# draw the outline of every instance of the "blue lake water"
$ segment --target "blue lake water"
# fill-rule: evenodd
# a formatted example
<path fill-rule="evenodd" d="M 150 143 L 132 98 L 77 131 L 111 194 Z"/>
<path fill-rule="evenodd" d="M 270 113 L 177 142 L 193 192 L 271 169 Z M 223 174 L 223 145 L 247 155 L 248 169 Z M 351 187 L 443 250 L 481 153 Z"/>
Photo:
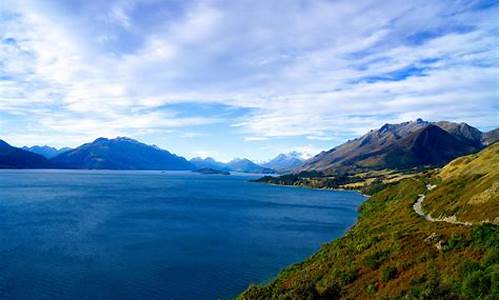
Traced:
<path fill-rule="evenodd" d="M 282 269 L 311 255 L 324 243 L 342 235 L 356 220 L 357 208 L 364 198 L 359 193 L 275 186 L 249 182 L 254 177 L 247 175 L 202 175 L 189 172 L 118 171 L 3 170 L 0 173 L 0 299 L 203 299 L 230 298 L 245 289 L 249 283 L 260 283 L 270 279 Z"/>

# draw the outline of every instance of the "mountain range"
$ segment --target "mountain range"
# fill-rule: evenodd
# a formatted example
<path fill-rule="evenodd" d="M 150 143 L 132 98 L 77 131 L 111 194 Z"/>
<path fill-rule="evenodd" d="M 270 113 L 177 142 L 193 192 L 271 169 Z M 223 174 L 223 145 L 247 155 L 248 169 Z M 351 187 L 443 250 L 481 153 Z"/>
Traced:
<path fill-rule="evenodd" d="M 304 163 L 304 159 L 302 158 L 302 154 L 296 151 L 285 154 L 281 153 L 274 158 L 269 161 L 260 165 L 267 168 L 272 169 L 280 173 L 285 173 L 290 171 L 300 166 Z"/>
<path fill-rule="evenodd" d="M 210 157 L 203 158 L 199 157 L 195 157 L 190 160 L 190 164 L 191 163 L 198 169 L 210 168 L 211 169 L 223 171 L 230 171 L 230 169 L 228 165 L 222 162 L 217 161 L 214 159 Z"/>
<path fill-rule="evenodd" d="M 52 164 L 61 168 L 82 169 L 104 169 L 127 170 L 191 170 L 195 167 L 184 158 L 171 153 L 155 146 L 151 146 L 126 137 L 119 137 L 114 139 L 99 138 L 92 142 L 84 144 L 74 149 L 66 151 L 51 159 Z"/>
<path fill-rule="evenodd" d="M 365 170 L 390 169 L 406 169 L 423 166 L 441 166 L 455 158 L 466 154 L 473 153 L 498 140 L 498 129 L 484 133 L 465 123 L 456 123 L 444 121 L 440 122 L 429 122 L 418 119 L 415 121 L 411 121 L 398 124 L 386 124 L 377 130 L 373 130 L 360 137 L 323 152 L 304 162 L 304 164 L 294 170 L 295 173 L 306 171 L 317 171 L 326 174 L 341 174 L 361 172 Z"/>
<path fill-rule="evenodd" d="M 29 151 L 43 156 L 48 159 L 50 159 L 66 151 L 70 150 L 72 149 L 68 147 L 64 147 L 59 149 L 46 145 L 40 146 L 36 145 L 31 147 L 25 146 L 21 148 L 24 150 Z"/>
<path fill-rule="evenodd" d="M 229 171 L 245 173 L 255 173 L 266 174 L 275 173 L 275 170 L 266 167 L 253 162 L 247 159 L 242 159 L 238 158 L 231 161 L 227 163 L 220 162 L 210 157 L 205 158 L 195 157 L 189 161 L 198 169 L 203 169 L 207 168 L 222 171 Z"/>
<path fill-rule="evenodd" d="M 9 168 L 13 169 L 24 168 L 30 168 L 34 169 L 43 168 L 76 169 L 99 169 L 122 170 L 184 170 L 211 169 L 223 171 L 232 171 L 250 173 L 273 173 L 274 170 L 260 166 L 247 159 L 236 159 L 226 164 L 210 158 L 194 158 L 190 161 L 152 145 L 148 145 L 127 137 L 118 137 L 114 139 L 99 138 L 92 142 L 84 144 L 73 149 L 69 148 L 63 148 L 59 149 L 48 146 L 37 146 L 18 148 L 10 145 L 0 139 L 0 168 Z"/>
<path fill-rule="evenodd" d="M 34 153 L 18 148 L 12 146 L 0 139 L 0 169 L 21 169 L 42 168 L 46 168 L 50 167 L 49 161 L 44 157 L 38 154 Z"/>
<path fill-rule="evenodd" d="M 274 173 L 276 172 L 272 169 L 261 166 L 247 159 L 243 158 L 244 159 L 238 158 L 227 163 L 227 167 L 228 166 L 230 170 L 238 172 L 258 173 L 265 174 L 269 174 Z"/>
<path fill-rule="evenodd" d="M 326 174 L 352 174 L 368 170 L 392 169 L 401 170 L 425 166 L 441 166 L 459 156 L 476 152 L 488 145 L 498 141 L 498 129 L 487 132 L 483 132 L 465 123 L 456 123 L 444 121 L 430 122 L 418 120 L 394 124 L 386 124 L 376 130 L 372 130 L 360 137 L 349 141 L 304 161 L 298 152 L 280 154 L 271 160 L 260 165 L 244 158 L 233 160 L 227 163 L 219 162 L 212 158 L 194 158 L 190 161 L 152 145 L 148 145 L 126 137 L 119 137 L 114 139 L 100 138 L 73 149 L 66 148 L 58 149 L 48 146 L 39 146 L 16 148 L 0 140 L 0 168 L 59 168 L 92 169 L 159 170 L 192 170 L 206 168 L 217 170 L 256 173 L 299 173 L 305 171 L 314 171 Z"/>

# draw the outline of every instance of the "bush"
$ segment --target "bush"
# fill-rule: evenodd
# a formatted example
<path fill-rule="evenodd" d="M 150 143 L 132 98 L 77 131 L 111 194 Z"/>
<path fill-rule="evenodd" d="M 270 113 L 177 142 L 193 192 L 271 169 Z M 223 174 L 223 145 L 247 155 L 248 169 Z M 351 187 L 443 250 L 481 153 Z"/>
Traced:
<path fill-rule="evenodd" d="M 426 274 L 424 274 L 418 278 L 412 280 L 412 286 L 409 292 L 402 297 L 402 299 L 427 299 L 431 300 L 438 299 L 459 299 L 457 295 L 451 290 L 449 286 L 443 283 L 440 279 L 436 268 L 432 266 Z"/>
<path fill-rule="evenodd" d="M 459 271 L 460 279 L 458 283 L 458 290 L 464 298 L 479 299 L 498 299 L 498 264 L 490 264 L 482 265 L 474 261 L 466 261 L 460 266 Z"/>
<path fill-rule="evenodd" d="M 341 288 L 336 284 L 329 286 L 319 297 L 318 299 L 325 299 L 331 300 L 340 299 L 341 297 Z"/>
<path fill-rule="evenodd" d="M 464 247 L 466 243 L 461 235 L 454 233 L 453 233 L 450 238 L 443 247 L 443 250 L 446 251 L 454 249 L 460 249 Z"/>
<path fill-rule="evenodd" d="M 373 294 L 376 293 L 377 289 L 376 284 L 372 282 L 371 284 L 370 282 L 366 288 L 366 290 L 369 294 Z"/>
<path fill-rule="evenodd" d="M 364 263 L 365 266 L 373 270 L 377 269 L 389 256 L 389 251 L 378 251 L 378 252 L 365 258 Z"/>
<path fill-rule="evenodd" d="M 364 194 L 371 195 L 373 195 L 381 191 L 388 186 L 384 183 L 383 182 L 381 179 L 376 179 L 375 181 L 368 185 L 364 186 L 361 190 Z"/>
<path fill-rule="evenodd" d="M 493 282 L 491 281 L 492 277 L 488 273 L 478 270 L 466 276 L 462 284 L 461 292 L 464 296 L 472 298 L 485 298 L 485 296 L 489 295 L 492 287 Z"/>
<path fill-rule="evenodd" d="M 383 282 L 387 282 L 395 278 L 398 272 L 396 268 L 391 266 L 387 267 L 385 267 L 382 271 L 382 280 Z"/>
<path fill-rule="evenodd" d="M 472 235 L 473 245 L 479 248 L 484 249 L 493 248 L 498 249 L 498 242 L 499 244 L 498 235 L 498 226 L 489 224 L 482 224 L 474 229 Z"/>

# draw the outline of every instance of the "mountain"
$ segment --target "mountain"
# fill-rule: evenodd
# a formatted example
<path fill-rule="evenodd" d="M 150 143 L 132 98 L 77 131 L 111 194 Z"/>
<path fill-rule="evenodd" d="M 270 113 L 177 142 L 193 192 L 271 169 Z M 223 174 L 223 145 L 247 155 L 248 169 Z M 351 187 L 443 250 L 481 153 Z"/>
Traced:
<path fill-rule="evenodd" d="M 295 172 L 306 171 L 318 171 L 327 174 L 357 173 L 365 170 L 392 169 L 405 169 L 422 166 L 440 166 L 459 156 L 479 151 L 485 146 L 483 134 L 475 128 L 464 123 L 440 122 L 432 123 L 418 119 L 414 121 L 410 121 L 399 124 L 386 124 L 377 130 L 372 130 L 359 138 L 347 142 L 330 150 L 323 152 L 308 160 L 300 167 L 294 170 Z"/>
<path fill-rule="evenodd" d="M 483 147 L 482 138 L 483 133 L 479 130 L 465 123 L 457 123 L 445 121 L 441 121 L 439 122 L 433 123 L 438 126 L 452 135 L 463 143 L 465 143 L 479 148 Z"/>
<path fill-rule="evenodd" d="M 499 130 L 498 128 L 487 132 L 484 132 L 482 135 L 482 139 L 481 139 L 483 144 L 488 145 L 492 144 L 498 141 L 499 139 Z"/>
<path fill-rule="evenodd" d="M 49 168 L 50 164 L 46 158 L 40 155 L 18 148 L 12 146 L 0 139 L 0 169 L 26 169 Z"/>
<path fill-rule="evenodd" d="M 257 164 L 247 159 L 235 159 L 227 163 L 223 163 L 216 160 L 210 157 L 204 159 L 199 157 L 194 158 L 189 161 L 198 169 L 210 169 L 222 171 L 233 171 L 245 173 L 275 173 L 271 168 L 267 168 Z"/>
<path fill-rule="evenodd" d="M 343 237 L 322 245 L 318 251 L 304 261 L 293 265 L 280 272 L 276 278 L 261 285 L 251 285 L 237 299 L 242 300 L 267 299 L 498 299 L 499 241 L 498 212 L 498 144 L 492 145 L 478 153 L 456 159 L 437 172 L 421 172 L 416 176 L 385 184 L 360 206 L 358 220 Z M 419 215 L 413 206 L 423 197 L 424 213 L 440 220 L 432 221 Z M 455 220 L 467 222 L 467 226 L 454 224 Z"/>
<path fill-rule="evenodd" d="M 225 163 L 219 162 L 214 159 L 210 157 L 208 157 L 204 159 L 199 157 L 195 157 L 190 160 L 190 164 L 191 163 L 198 169 L 202 169 L 207 168 L 216 170 L 227 171 L 229 170 L 229 168 Z"/>
<path fill-rule="evenodd" d="M 260 165 L 267 168 L 273 169 L 278 172 L 281 173 L 287 172 L 296 168 L 302 165 L 304 161 L 302 158 L 300 153 L 296 151 L 285 154 L 281 153 L 274 158 L 269 161 Z"/>
<path fill-rule="evenodd" d="M 248 173 L 260 173 L 265 174 L 274 173 L 276 172 L 272 169 L 263 167 L 247 159 L 235 159 L 227 163 L 227 165 L 231 171 L 241 172 Z"/>
<path fill-rule="evenodd" d="M 48 159 L 52 158 L 62 153 L 71 149 L 72 148 L 66 147 L 58 149 L 53 147 L 51 147 L 46 145 L 42 146 L 35 145 L 30 147 L 26 146 L 22 147 L 23 150 L 29 151 L 43 156 Z"/>
<path fill-rule="evenodd" d="M 182 157 L 178 156 L 154 146 L 147 145 L 126 137 L 118 137 L 114 139 L 99 138 L 90 143 L 84 144 L 74 149 L 62 153 L 51 159 L 51 162 L 62 168 L 87 169 L 104 169 L 127 170 L 191 170 L 195 167 Z"/>

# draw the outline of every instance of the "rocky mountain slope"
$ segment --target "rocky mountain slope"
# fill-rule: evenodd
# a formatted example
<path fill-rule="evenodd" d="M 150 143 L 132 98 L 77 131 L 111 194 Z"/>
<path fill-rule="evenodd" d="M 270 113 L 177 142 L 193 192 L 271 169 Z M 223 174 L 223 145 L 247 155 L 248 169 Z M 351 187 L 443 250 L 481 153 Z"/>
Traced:
<path fill-rule="evenodd" d="M 498 141 L 499 139 L 499 130 L 498 128 L 484 133 L 483 132 L 482 139 L 482 143 L 486 145 L 489 145 Z"/>
<path fill-rule="evenodd" d="M 327 174 L 335 174 L 354 173 L 367 170 L 390 169 L 406 169 L 424 166 L 440 166 L 459 156 L 476 152 L 499 137 L 491 133 L 483 133 L 475 128 L 464 123 L 440 122 L 433 123 L 419 120 L 395 124 L 386 124 L 377 130 L 372 130 L 359 138 L 347 142 L 330 150 L 323 152 L 308 160 L 293 172 L 310 171 L 318 171 Z"/>

